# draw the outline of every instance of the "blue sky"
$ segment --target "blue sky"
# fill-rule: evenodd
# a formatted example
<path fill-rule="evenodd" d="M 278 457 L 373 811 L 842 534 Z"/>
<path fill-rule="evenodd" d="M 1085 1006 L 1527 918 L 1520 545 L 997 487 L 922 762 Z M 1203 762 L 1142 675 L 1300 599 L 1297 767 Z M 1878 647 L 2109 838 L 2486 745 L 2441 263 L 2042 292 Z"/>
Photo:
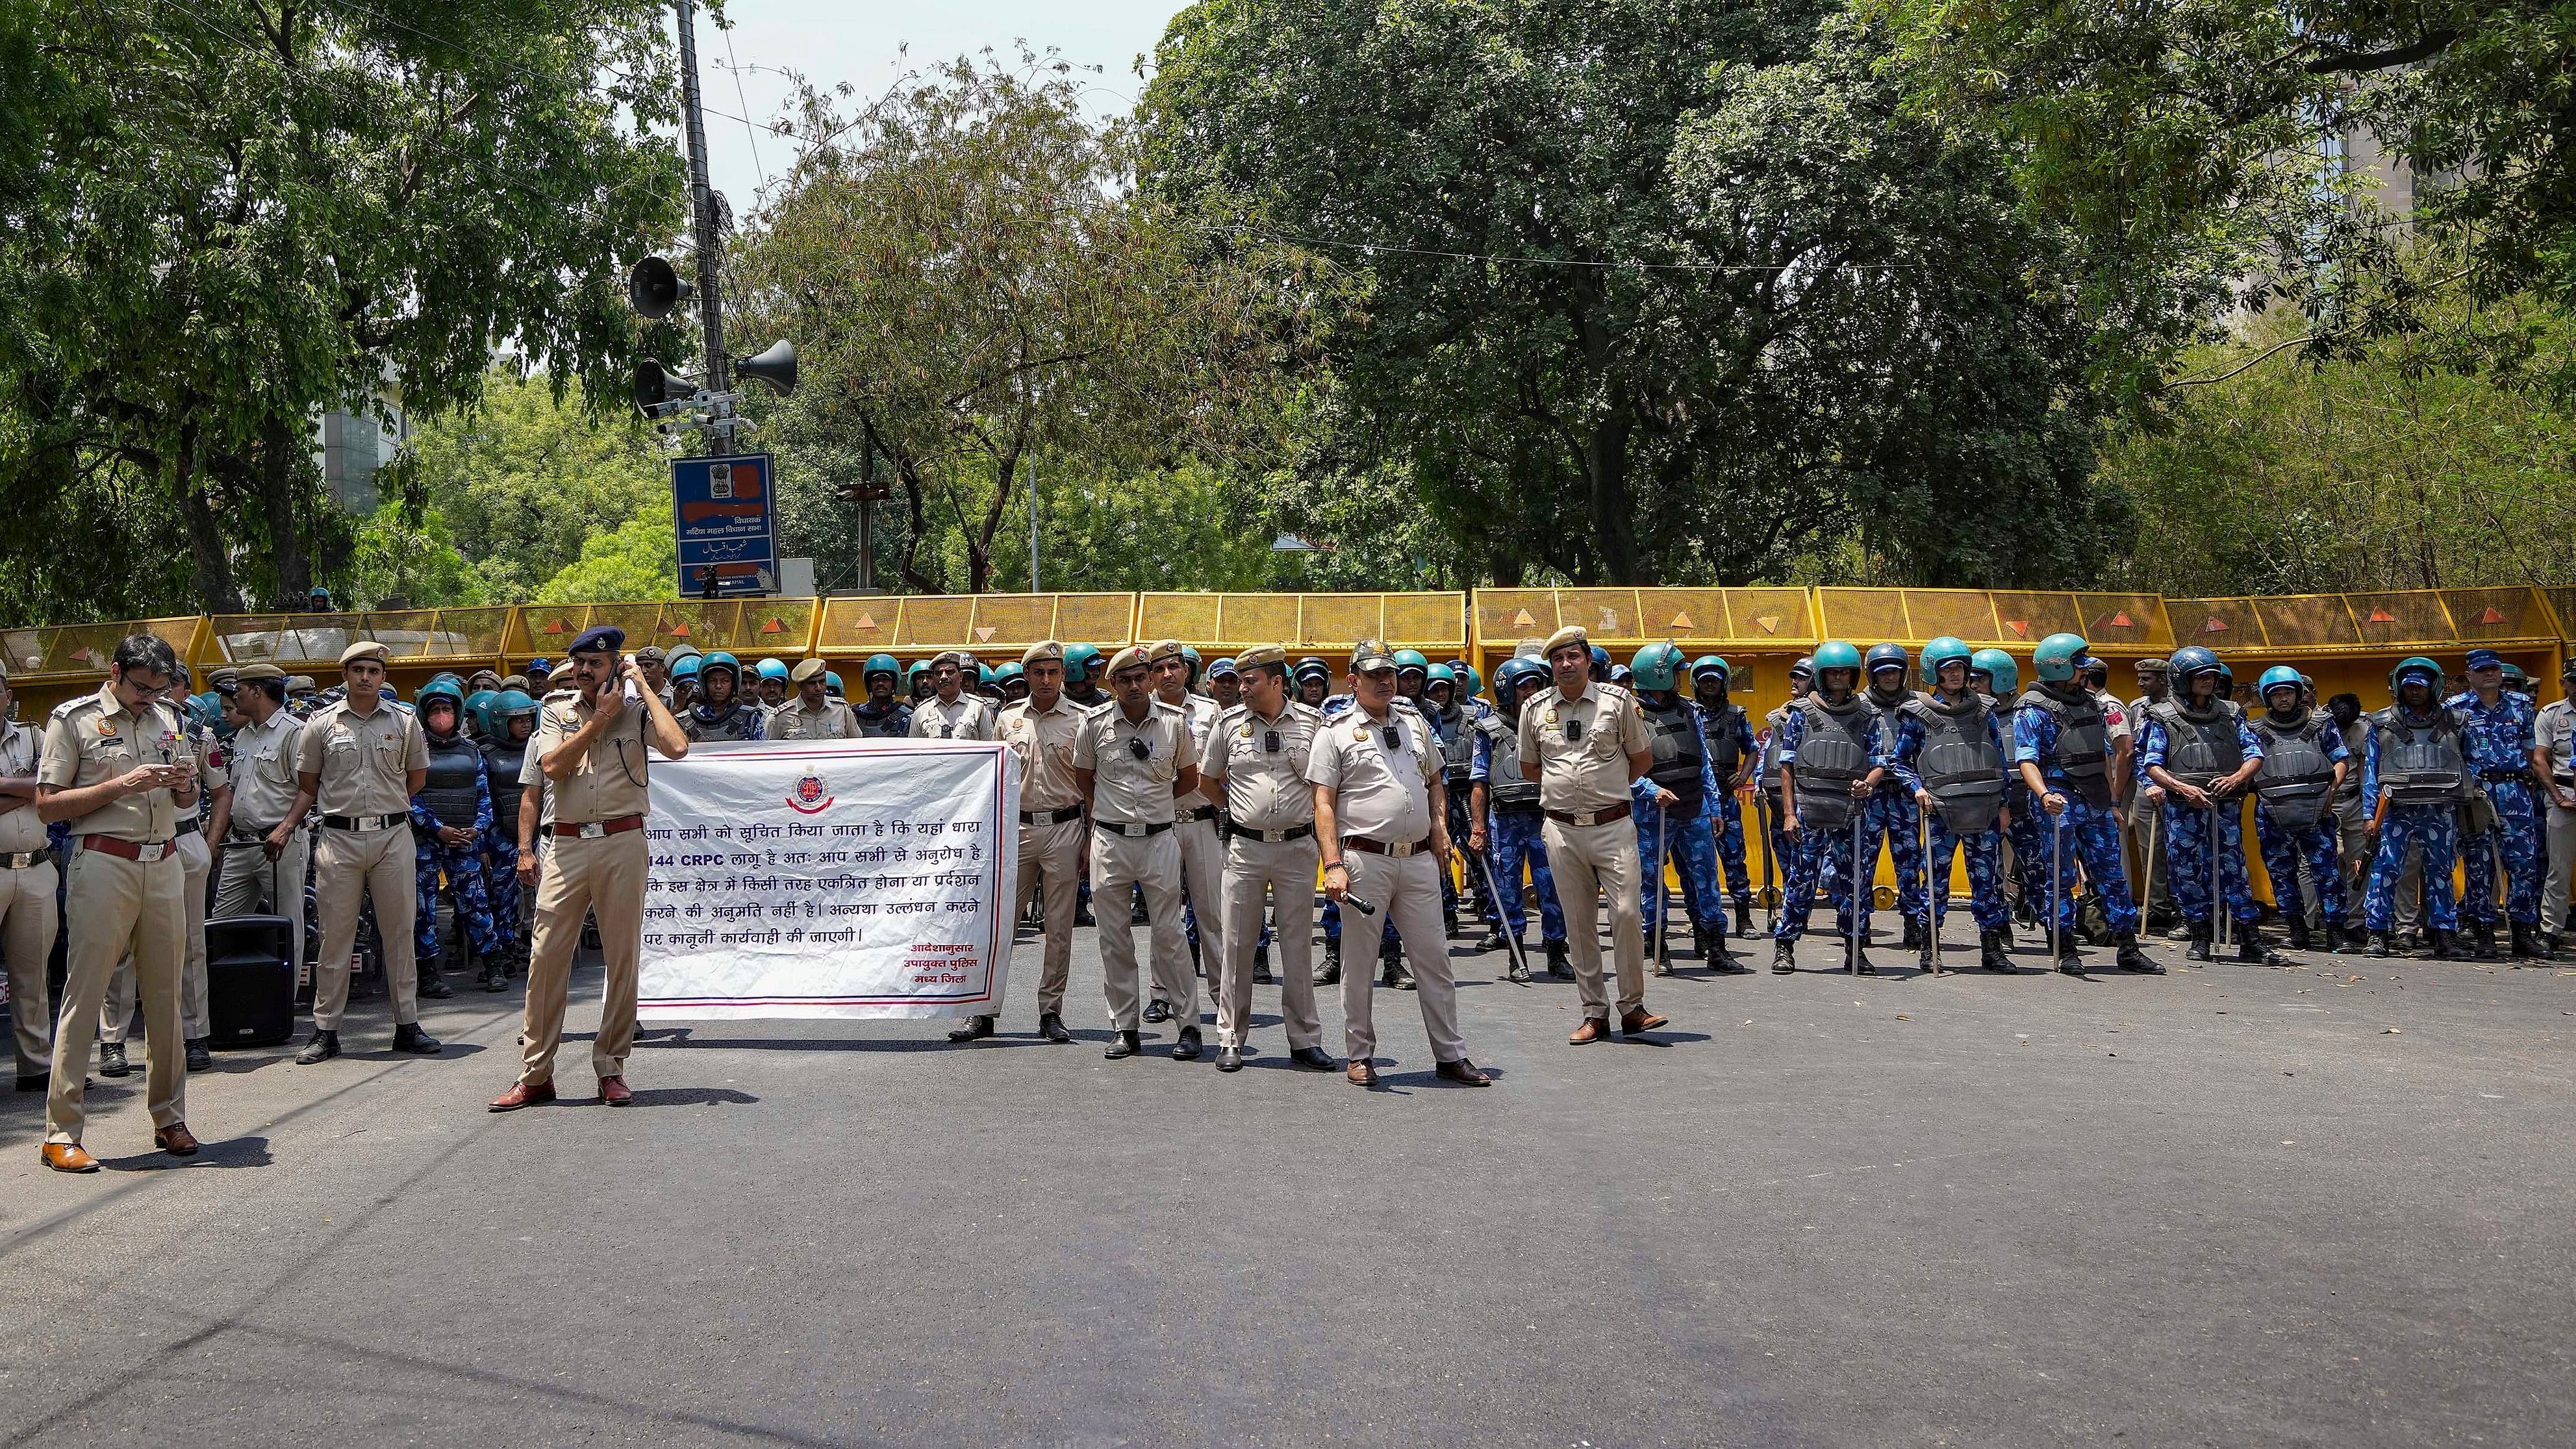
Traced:
<path fill-rule="evenodd" d="M 876 0 L 729 0 L 730 32 L 717 31 L 701 11 L 697 33 L 706 106 L 761 122 L 773 118 L 790 87 L 774 68 L 795 69 L 822 87 L 846 80 L 866 94 L 880 93 L 908 66 L 977 52 L 987 47 L 1008 58 L 1022 39 L 1041 52 L 1051 45 L 1076 64 L 1103 66 L 1094 97 L 1104 112 L 1127 110 L 1140 84 L 1131 67 L 1137 55 L 1151 52 L 1181 0 L 940 0 L 934 4 L 889 4 Z M 751 210 L 763 170 L 774 178 L 785 169 L 795 150 L 786 140 L 763 133 L 753 136 L 741 121 L 710 114 L 707 118 L 711 178 L 742 214 Z"/>

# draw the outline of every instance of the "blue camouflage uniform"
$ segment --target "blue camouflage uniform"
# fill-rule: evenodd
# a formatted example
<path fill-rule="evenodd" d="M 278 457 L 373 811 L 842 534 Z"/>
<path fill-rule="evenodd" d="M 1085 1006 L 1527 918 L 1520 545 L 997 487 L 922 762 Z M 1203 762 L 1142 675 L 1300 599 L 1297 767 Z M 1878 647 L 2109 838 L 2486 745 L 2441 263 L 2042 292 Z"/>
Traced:
<path fill-rule="evenodd" d="M 1946 919 L 1953 855 L 1964 855 L 1973 917 L 1981 931 L 2000 931 L 2010 926 L 2011 910 L 2002 893 L 2001 846 L 2003 831 L 1994 827 L 1957 834 L 1937 807 L 1930 814 L 1930 856 L 1928 863 L 1936 928 Z M 1911 715 L 1896 715 L 1894 740 L 1887 764 L 1909 797 L 1924 788 L 1919 764 L 1927 736 L 1923 725 Z M 2000 757 L 2007 756 L 2000 717 L 1989 703 L 1985 724 L 1988 740 Z M 2014 794 L 2008 773 L 2004 798 L 2011 800 Z"/>
<path fill-rule="evenodd" d="M 2500 859 L 2506 878 L 2506 915 L 2515 923 L 2537 926 L 2544 873 L 2541 818 L 2529 771 L 2529 759 L 2536 742 L 2537 711 L 2528 700 L 2510 691 L 2500 691 L 2496 706 L 2481 705 L 2474 690 L 2450 698 L 2447 705 L 2462 718 L 2468 763 L 2495 810 L 2493 831 L 2464 839 L 2461 845 L 2465 887 L 2460 914 L 2468 920 L 2491 923 L 2496 919 L 2497 867 Z"/>
<path fill-rule="evenodd" d="M 1767 714 L 1765 727 L 1756 737 L 1755 789 L 1757 796 L 1757 820 L 1767 813 L 1765 828 L 1767 859 L 1774 873 L 1779 877 L 1780 903 L 1785 903 L 1786 876 L 1794 868 L 1799 846 L 1784 833 L 1784 813 L 1779 794 L 1778 755 L 1788 708 L 1784 706 Z"/>
<path fill-rule="evenodd" d="M 1681 715 L 1680 724 L 1699 751 L 1696 800 L 1677 788 L 1680 803 L 1668 814 L 1656 804 L 1659 786 L 1651 773 L 1631 783 L 1632 817 L 1638 844 L 1643 927 L 1650 942 L 1661 925 L 1665 904 L 1664 859 L 1672 861 L 1681 885 L 1686 912 L 1695 929 L 1725 934 L 1724 902 L 1717 873 L 1716 837 L 1712 825 L 1712 803 L 1721 798 L 1705 742 L 1703 709 L 1694 701 L 1672 694 L 1671 699 Z M 1674 713 L 1654 707 L 1642 691 L 1636 696 L 1650 732 Z M 1665 857 L 1657 858 L 1659 831 Z"/>
<path fill-rule="evenodd" d="M 2316 819 L 2303 827 L 2281 823 L 2270 800 L 2263 797 L 2264 776 L 2257 775 L 2255 820 L 2258 843 L 2272 885 L 2276 911 L 2287 921 L 2298 923 L 2305 919 L 2297 875 L 2300 861 L 2308 863 L 2323 921 L 2330 930 L 2343 924 L 2346 908 L 2340 863 L 2341 822 L 2329 805 L 2318 810 Z M 2331 716 L 2313 710 L 2297 731 L 2315 742 L 2329 764 L 2342 763 L 2351 768 L 2350 753 Z M 2248 719 L 2259 744 L 2266 728 L 2276 728 L 2265 715 Z M 2270 747 L 2265 743 L 2261 757 L 2271 759 Z"/>
<path fill-rule="evenodd" d="M 523 894 L 518 877 L 517 816 L 523 806 L 524 790 L 520 777 L 526 744 L 509 745 L 495 739 L 482 746 L 486 789 L 491 803 L 492 827 L 483 833 L 482 857 L 487 896 L 497 932 L 514 946 L 525 940 L 532 921 L 523 912 Z"/>
<path fill-rule="evenodd" d="M 2410 846 L 2421 848 L 2421 878 L 2427 927 L 2449 933 L 2458 929 L 2459 914 L 2451 877 L 2457 853 L 2457 798 L 2405 803 L 2391 797 L 2382 818 L 2378 848 L 2364 892 L 2364 925 L 2369 932 L 2384 933 L 2390 929 L 2394 915 L 2395 891 Z M 2446 715 L 2454 728 L 2465 728 L 2456 712 L 2440 709 L 2419 717 L 2396 705 L 2370 715 L 2371 730 L 2364 750 L 2363 799 L 2365 812 L 2375 809 L 2383 793 L 2383 755 L 2394 747 L 2387 737 L 2404 721 L 2420 726 Z"/>
<path fill-rule="evenodd" d="M 1544 817 L 1536 801 L 1536 786 L 1517 777 L 1516 735 L 1508 721 L 1497 711 L 1491 725 L 1478 728 L 1471 765 L 1471 781 L 1488 785 L 1489 856 L 1502 890 L 1507 935 L 1521 940 L 1526 914 L 1520 887 L 1525 862 L 1539 898 L 1543 941 L 1560 942 L 1566 939 L 1566 927 L 1542 836 Z M 1507 807 L 1497 802 L 1497 786 L 1492 776 L 1496 728 L 1505 734 L 1514 776 L 1503 785 L 1527 787 L 1530 800 L 1525 808 Z"/>
<path fill-rule="evenodd" d="M 1748 867 L 1741 800 L 1720 780 L 1718 793 L 1711 795 L 1713 832 L 1717 857 L 1724 869 L 1728 896 L 1739 911 L 1751 909 L 1754 883 Z M 1727 753 L 1730 744 L 1736 761 L 1756 761 L 1759 749 L 1747 709 L 1730 704 L 1725 720 L 1704 706 L 1700 708 L 1704 734 L 1713 759 Z"/>
<path fill-rule="evenodd" d="M 2216 866 L 2219 888 L 2233 920 L 2250 928 L 2260 920 L 2260 906 L 2253 896 L 2243 847 L 2241 799 L 2233 797 L 2217 799 L 2214 810 L 2192 809 L 2169 790 L 2161 807 L 2169 853 L 2168 878 L 2176 907 L 2188 923 L 2203 927 L 2212 920 L 2212 828 L 2216 830 Z M 2159 707 L 2150 711 L 2138 727 L 2134 768 L 2137 788 L 2158 786 L 2147 774 L 2149 766 L 2167 767 L 2176 743 Z M 2241 760 L 2262 758 L 2263 744 L 2232 705 L 2220 706 L 2233 715 L 2233 730 Z"/>
<path fill-rule="evenodd" d="M 2089 800 L 2074 783 L 2058 753 L 2059 723 L 2047 710 L 2029 700 L 2036 690 L 2026 693 L 2013 712 L 2012 764 L 2037 763 L 2044 785 L 2064 798 L 2067 810 L 2055 820 L 2055 831 L 2064 846 L 2061 866 L 2052 885 L 2048 879 L 2052 845 L 2045 805 L 2036 799 L 2027 801 L 2034 820 L 2030 847 L 2033 874 L 2041 881 L 2045 898 L 2055 904 L 2061 938 L 2073 935 L 2077 927 L 2073 885 L 2079 865 L 2104 901 L 2107 924 L 2115 936 L 2128 936 L 2136 931 L 2139 919 L 2123 871 L 2115 806 Z M 2023 849 L 2020 831 L 2013 833 L 2017 852 Z"/>
<path fill-rule="evenodd" d="M 416 864 L 416 960 L 426 965 L 442 959 L 435 907 L 442 876 L 453 895 L 457 917 L 477 958 L 487 962 L 503 958 L 505 949 L 485 887 L 482 858 L 493 822 L 492 796 L 479 749 L 459 736 L 451 747 L 472 758 L 473 807 L 469 818 L 461 806 L 461 786 L 452 805 L 438 791 L 438 743 L 433 741 L 432 777 L 411 800 L 410 814 L 414 829 Z M 471 828 L 475 837 L 467 846 L 451 847 L 440 842 L 436 833 L 442 826 Z"/>
<path fill-rule="evenodd" d="M 1901 919 L 1917 923 L 1924 919 L 1925 903 L 1920 808 L 1912 793 L 1898 784 L 1892 774 L 1867 803 L 1862 846 L 1865 878 L 1874 878 L 1876 863 L 1883 848 L 1891 860 L 1897 877 L 1898 908 Z M 1909 690 L 1890 698 L 1871 688 L 1862 697 L 1881 714 L 1883 742 L 1892 753 L 1898 709 L 1913 696 Z"/>
<path fill-rule="evenodd" d="M 1805 933 L 1820 883 L 1834 908 L 1838 933 L 1847 937 L 1868 932 L 1869 903 L 1864 889 L 1856 929 L 1852 915 L 1853 831 L 1849 822 L 1824 830 L 1804 823 L 1783 885 L 1784 901 L 1774 939 L 1794 942 Z M 1794 769 L 1805 733 L 1806 714 L 1791 707 L 1774 733 L 1775 763 Z M 1884 718 L 1871 709 L 1867 744 L 1872 764 L 1885 764 Z M 1862 820 L 1862 837 L 1866 840 L 1867 802 L 1855 802 L 1856 818 Z"/>

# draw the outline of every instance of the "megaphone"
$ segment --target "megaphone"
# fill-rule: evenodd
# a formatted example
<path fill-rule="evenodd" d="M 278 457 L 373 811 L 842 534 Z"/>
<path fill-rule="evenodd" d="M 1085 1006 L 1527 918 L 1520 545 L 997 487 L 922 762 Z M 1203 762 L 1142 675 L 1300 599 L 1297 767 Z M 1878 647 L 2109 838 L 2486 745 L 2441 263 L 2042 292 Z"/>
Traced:
<path fill-rule="evenodd" d="M 648 413 L 668 402 L 696 397 L 698 389 L 695 383 L 668 371 L 657 361 L 649 358 L 638 361 L 634 372 L 633 395 L 637 406 Z"/>
<path fill-rule="evenodd" d="M 790 394 L 796 386 L 798 373 L 796 352 L 792 341 L 782 339 L 760 354 L 740 360 L 736 365 L 736 371 L 741 377 L 761 380 L 770 385 L 781 397 Z"/>
<path fill-rule="evenodd" d="M 668 315 L 678 303 L 691 297 L 692 289 L 668 260 L 657 256 L 648 256 L 637 263 L 630 273 L 629 286 L 630 303 L 638 313 L 649 319 L 659 319 Z"/>

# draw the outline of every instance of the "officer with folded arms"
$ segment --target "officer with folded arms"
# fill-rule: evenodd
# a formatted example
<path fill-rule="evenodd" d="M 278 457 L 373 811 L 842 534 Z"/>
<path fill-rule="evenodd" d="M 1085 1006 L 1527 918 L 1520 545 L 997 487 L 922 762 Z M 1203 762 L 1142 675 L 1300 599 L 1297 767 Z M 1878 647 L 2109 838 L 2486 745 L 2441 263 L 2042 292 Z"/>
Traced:
<path fill-rule="evenodd" d="M 519 862 L 521 884 L 536 889 L 536 915 L 522 1031 L 522 1069 L 515 1085 L 487 1107 L 503 1113 L 556 1100 L 554 1059 L 561 1039 L 571 965 L 586 917 L 595 913 L 605 976 L 602 1012 L 591 1053 L 603 1105 L 624 1106 L 633 1100 L 622 1073 L 634 1037 L 643 916 L 650 858 L 644 828 L 649 806 L 648 748 L 674 760 L 686 756 L 691 742 L 671 710 L 647 687 L 640 667 L 622 655 L 624 631 L 604 624 L 585 631 L 571 645 L 570 687 L 547 695 L 526 753 L 522 784 L 547 786 L 552 808 L 543 825 L 543 858 L 524 852 Z"/>
<path fill-rule="evenodd" d="M 1018 866 L 1013 921 L 1025 915 L 1032 892 L 1043 892 L 1043 956 L 1037 996 L 1039 1034 L 1049 1042 L 1064 1043 L 1072 1039 L 1061 1018 L 1069 974 L 1082 850 L 1085 840 L 1083 793 L 1073 766 L 1082 713 L 1063 696 L 1064 647 L 1052 640 L 1029 647 L 1019 663 L 1030 686 L 1029 698 L 1003 708 L 998 725 L 1001 742 L 1018 758 L 1021 777 Z M 982 1015 L 950 1033 L 950 1040 L 961 1043 L 993 1035 L 998 1020 L 994 1015 Z"/>
<path fill-rule="evenodd" d="M 317 1064 L 342 1054 L 338 1030 L 345 1009 L 362 899 L 373 903 L 396 1024 L 395 1050 L 435 1055 L 442 1046 L 418 1026 L 414 930 L 417 906 L 411 799 L 425 783 L 429 763 L 426 737 L 415 716 L 385 699 L 387 651 L 381 643 L 358 640 L 341 653 L 345 697 L 318 710 L 304 724 L 298 742 L 298 790 L 280 830 L 318 805 L 322 813 L 314 870 L 321 938 L 313 1012 L 316 1030 L 296 1060 Z"/>
<path fill-rule="evenodd" d="M 1216 718 L 1204 765 L 1209 794 L 1219 802 L 1226 843 L 1224 882 L 1225 944 L 1218 995 L 1219 1071 L 1238 1071 L 1250 1022 L 1255 950 L 1266 904 L 1275 902 L 1282 963 L 1282 1012 L 1292 1060 L 1308 1069 L 1330 1071 L 1335 1060 L 1323 1050 L 1309 957 L 1317 858 L 1313 789 L 1306 777 L 1313 745 L 1323 727 L 1319 712 L 1289 697 L 1286 654 L 1279 646 L 1263 645 L 1245 651 L 1231 662 L 1241 699 Z"/>

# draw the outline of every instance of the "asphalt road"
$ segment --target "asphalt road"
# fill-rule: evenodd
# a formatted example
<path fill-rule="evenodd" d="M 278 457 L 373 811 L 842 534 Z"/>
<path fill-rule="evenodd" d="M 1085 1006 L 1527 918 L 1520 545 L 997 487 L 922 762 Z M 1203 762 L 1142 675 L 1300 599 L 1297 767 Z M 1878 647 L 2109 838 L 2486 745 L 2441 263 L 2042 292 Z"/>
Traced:
<path fill-rule="evenodd" d="M 2576 1224 L 2569 1041 L 2576 971 L 2319 957 L 2292 970 L 2220 966 L 2153 978 L 1960 975 L 1858 979 L 1816 968 L 1789 978 L 1677 976 L 1648 992 L 1675 1025 L 1654 1043 L 1568 1048 L 1573 988 L 1500 982 L 1501 956 L 1462 958 L 1464 1028 L 1492 1090 L 1435 1083 L 1411 996 L 1380 994 L 1382 1090 L 1286 1068 L 1273 988 L 1260 990 L 1262 1059 L 1232 1077 L 1160 1054 L 1109 1063 L 1090 932 L 1077 948 L 1072 1047 L 1031 1038 L 1035 943 L 1024 941 L 1003 1039 L 951 1049 L 942 1023 L 706 1025 L 652 1036 L 632 1061 L 635 1109 L 596 1107 L 583 1049 L 566 1046 L 560 1105 L 494 1117 L 481 1104 L 510 1081 L 517 994 L 430 1004 L 445 1060 L 392 1060 L 382 998 L 352 1013 L 352 1058 L 305 1069 L 278 1052 L 227 1054 L 190 1088 L 190 1120 L 209 1148 L 190 1163 L 149 1155 L 139 1075 L 93 1089 L 96 1176 L 44 1172 L 34 1095 L 0 1106 L 0 1444 L 815 1444 L 2564 1445 L 2576 1438 Z"/>

